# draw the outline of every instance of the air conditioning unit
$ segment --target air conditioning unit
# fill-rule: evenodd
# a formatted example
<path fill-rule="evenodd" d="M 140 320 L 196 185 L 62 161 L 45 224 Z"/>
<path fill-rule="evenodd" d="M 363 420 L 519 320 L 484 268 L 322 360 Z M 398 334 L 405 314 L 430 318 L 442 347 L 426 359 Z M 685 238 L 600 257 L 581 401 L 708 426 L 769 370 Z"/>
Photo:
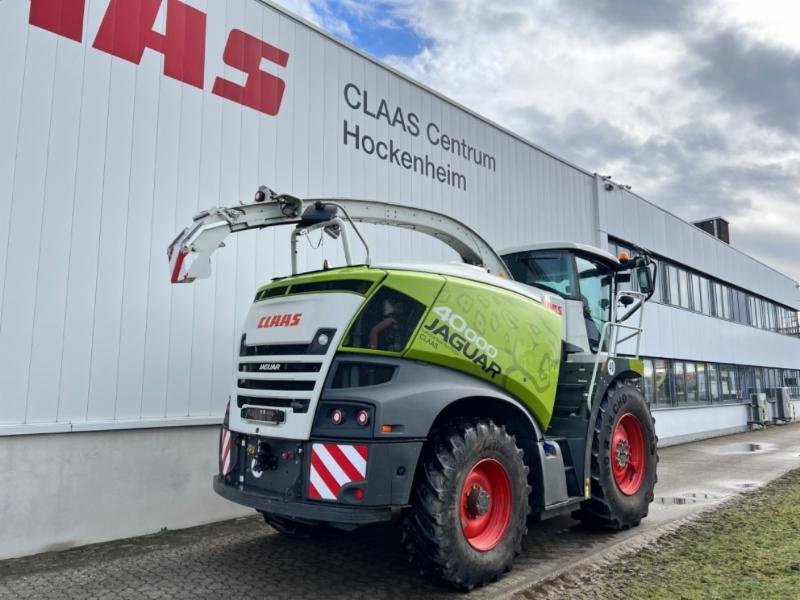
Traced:
<path fill-rule="evenodd" d="M 794 415 L 794 409 L 789 392 L 789 388 L 784 387 L 775 388 L 775 402 L 773 406 L 773 421 L 777 423 L 780 422 L 785 423 L 792 422 Z"/>
<path fill-rule="evenodd" d="M 750 418 L 747 425 L 764 427 L 768 424 L 767 415 L 767 401 L 765 393 L 751 393 L 749 406 L 750 412 Z"/>

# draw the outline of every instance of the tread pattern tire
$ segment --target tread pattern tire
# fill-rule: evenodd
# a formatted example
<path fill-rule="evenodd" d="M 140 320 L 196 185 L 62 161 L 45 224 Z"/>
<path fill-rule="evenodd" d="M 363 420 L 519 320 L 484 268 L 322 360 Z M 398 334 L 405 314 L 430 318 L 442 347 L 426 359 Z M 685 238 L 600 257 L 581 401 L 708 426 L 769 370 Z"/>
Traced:
<path fill-rule="evenodd" d="M 591 498 L 582 503 L 581 508 L 572 515 L 591 528 L 623 530 L 639 525 L 642 518 L 648 516 L 649 506 L 654 499 L 654 487 L 657 481 L 657 465 L 658 461 L 657 442 L 653 417 L 640 390 L 633 385 L 623 382 L 615 382 L 603 398 L 594 425 L 591 454 Z M 617 423 L 625 414 L 631 414 L 637 418 L 644 433 L 646 468 L 641 486 L 634 495 L 626 495 L 621 492 L 615 480 L 611 464 L 611 439 Z"/>
<path fill-rule="evenodd" d="M 448 422 L 432 433 L 424 449 L 412 493 L 412 510 L 404 523 L 405 545 L 411 557 L 426 574 L 462 590 L 468 590 L 492 581 L 511 568 L 511 564 L 521 550 L 522 540 L 527 531 L 526 522 L 530 510 L 529 501 L 528 469 L 523 461 L 523 451 L 516 446 L 515 438 L 491 420 L 480 418 L 458 418 Z M 463 532 L 461 522 L 461 494 L 464 481 L 471 468 L 482 458 L 492 458 L 502 463 L 510 480 L 512 504 L 510 522 L 500 542 L 490 550 L 482 552 L 471 547 Z"/>

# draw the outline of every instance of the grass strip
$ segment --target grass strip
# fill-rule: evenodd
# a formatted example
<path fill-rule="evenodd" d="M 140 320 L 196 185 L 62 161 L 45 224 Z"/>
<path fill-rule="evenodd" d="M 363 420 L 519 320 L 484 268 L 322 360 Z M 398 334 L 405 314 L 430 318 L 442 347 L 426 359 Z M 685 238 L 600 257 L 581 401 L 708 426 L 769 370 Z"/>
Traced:
<path fill-rule="evenodd" d="M 756 491 L 748 493 L 683 529 L 660 539 L 654 546 L 622 559 L 615 564 L 568 577 L 525 593 L 524 598 L 579 598 L 671 600 L 676 599 L 800 599 L 800 470 L 795 470 Z"/>

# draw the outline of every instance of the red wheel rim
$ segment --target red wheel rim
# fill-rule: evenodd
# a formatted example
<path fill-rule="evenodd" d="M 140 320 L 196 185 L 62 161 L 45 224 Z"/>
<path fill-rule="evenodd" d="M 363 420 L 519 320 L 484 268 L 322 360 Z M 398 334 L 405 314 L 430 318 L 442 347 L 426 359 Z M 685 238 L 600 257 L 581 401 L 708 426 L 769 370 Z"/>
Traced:
<path fill-rule="evenodd" d="M 503 465 L 495 459 L 485 458 L 475 464 L 466 476 L 462 489 L 460 515 L 463 534 L 470 546 L 479 551 L 489 551 L 501 541 L 511 520 L 512 502 L 510 479 Z"/>
<path fill-rule="evenodd" d="M 611 461 L 614 478 L 619 489 L 624 495 L 633 495 L 637 493 L 643 482 L 646 466 L 646 455 L 643 428 L 638 418 L 628 412 L 620 418 L 614 430 L 611 443 Z"/>

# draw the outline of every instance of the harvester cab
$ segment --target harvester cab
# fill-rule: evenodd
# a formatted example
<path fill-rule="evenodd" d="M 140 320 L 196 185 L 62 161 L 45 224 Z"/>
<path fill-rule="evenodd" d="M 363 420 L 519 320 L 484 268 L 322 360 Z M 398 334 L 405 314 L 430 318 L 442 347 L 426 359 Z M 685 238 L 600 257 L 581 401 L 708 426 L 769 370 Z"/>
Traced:
<path fill-rule="evenodd" d="M 652 291 L 655 273 L 646 252 L 624 262 L 601 250 L 569 242 L 512 249 L 502 259 L 480 235 L 451 217 L 418 208 L 350 199 L 303 199 L 261 188 L 251 204 L 202 211 L 168 248 L 172 283 L 186 283 L 211 275 L 211 256 L 231 233 L 283 225 L 294 227 L 290 238 L 291 274 L 261 286 L 246 317 L 236 353 L 237 367 L 220 436 L 218 473 L 213 480 L 214 490 L 227 499 L 256 509 L 271 526 L 286 534 L 309 533 L 324 525 L 345 529 L 384 520 L 401 519 L 412 556 L 430 574 L 465 590 L 505 573 L 521 547 L 529 517 L 542 519 L 567 512 L 592 525 L 621 530 L 638 524 L 652 502 L 657 457 L 654 424 L 640 389 L 643 364 L 638 358 L 642 308 Z M 375 265 L 358 223 L 394 226 L 431 235 L 454 250 L 464 264 L 399 263 Z M 298 273 L 298 239 L 314 232 L 339 240 L 347 266 Z"/>

